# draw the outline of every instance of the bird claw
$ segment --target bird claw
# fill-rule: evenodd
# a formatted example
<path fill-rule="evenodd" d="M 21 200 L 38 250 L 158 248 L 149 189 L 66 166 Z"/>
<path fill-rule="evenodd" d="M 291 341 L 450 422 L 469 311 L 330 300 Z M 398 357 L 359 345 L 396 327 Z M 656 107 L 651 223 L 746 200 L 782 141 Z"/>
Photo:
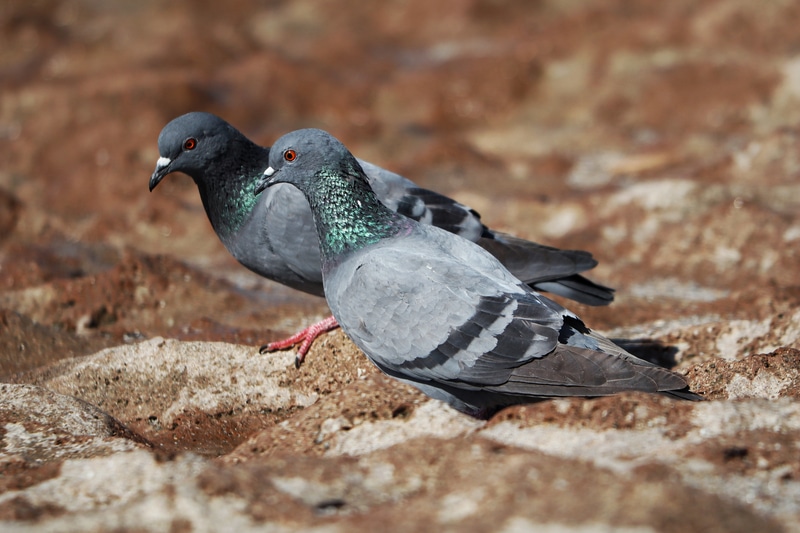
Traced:
<path fill-rule="evenodd" d="M 263 354 L 275 351 L 286 349 L 294 346 L 300 343 L 295 359 L 295 367 L 299 369 L 303 362 L 315 339 L 324 333 L 332 330 L 338 327 L 338 323 L 333 316 L 329 317 L 302 330 L 288 338 L 266 344 L 259 348 L 259 354 Z"/>

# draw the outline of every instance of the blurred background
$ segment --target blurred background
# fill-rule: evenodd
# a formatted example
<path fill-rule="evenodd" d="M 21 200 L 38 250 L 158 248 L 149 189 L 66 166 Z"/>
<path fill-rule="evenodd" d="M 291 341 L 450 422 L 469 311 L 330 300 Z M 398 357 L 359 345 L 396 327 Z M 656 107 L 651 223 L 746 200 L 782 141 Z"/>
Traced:
<path fill-rule="evenodd" d="M 0 8 L 0 302 L 6 326 L 0 339 L 11 351 L 27 338 L 28 355 L 0 362 L 2 376 L 34 367 L 47 360 L 158 335 L 261 344 L 325 312 L 325 303 L 256 278 L 230 258 L 211 230 L 192 181 L 174 174 L 151 194 L 146 186 L 158 156 L 156 138 L 167 121 L 192 109 L 217 113 L 260 144 L 269 145 L 285 131 L 320 126 L 341 139 L 358 155 L 474 207 L 491 227 L 550 245 L 589 250 L 601 262 L 589 277 L 619 290 L 612 308 L 591 309 L 569 304 L 592 325 L 607 331 L 644 324 L 723 322 L 704 340 L 684 339 L 678 359 L 719 353 L 716 338 L 728 320 L 756 320 L 758 327 L 734 348 L 777 346 L 769 320 L 798 304 L 800 225 L 800 129 L 800 6 L 797 2 L 693 1 L 416 0 L 370 3 L 328 0 L 197 2 L 75 0 L 71 1 L 6 1 Z"/>
<path fill-rule="evenodd" d="M 800 410 L 800 191 L 800 3 L 795 0 L 386 0 L 246 0 L 175 2 L 152 0 L 5 0 L 0 3 L 0 517 L 55 531 L 125 531 L 288 530 L 529 531 L 743 531 L 795 531 L 800 520 Z M 193 109 L 216 113 L 263 146 L 294 128 L 317 127 L 330 131 L 359 156 L 469 205 L 493 228 L 549 245 L 590 251 L 600 263 L 587 277 L 618 290 L 612 306 L 595 309 L 565 301 L 589 326 L 686 375 L 691 387 L 711 401 L 692 403 L 643 394 L 548 401 L 505 410 L 484 425 L 381 375 L 339 331 L 317 342 L 299 371 L 290 351 L 260 356 L 255 348 L 326 316 L 325 302 L 258 278 L 234 262 L 214 235 L 190 177 L 170 174 L 152 194 L 147 190 L 163 125 Z"/>

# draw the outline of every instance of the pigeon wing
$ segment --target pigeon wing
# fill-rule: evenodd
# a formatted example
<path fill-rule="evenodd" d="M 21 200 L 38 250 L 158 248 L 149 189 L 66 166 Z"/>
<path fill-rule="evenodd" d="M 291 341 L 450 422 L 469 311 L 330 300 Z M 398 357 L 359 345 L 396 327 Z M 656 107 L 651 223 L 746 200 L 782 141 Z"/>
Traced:
<path fill-rule="evenodd" d="M 446 252 L 432 239 L 401 239 L 389 240 L 353 255 L 336 268 L 327 281 L 326 296 L 337 320 L 354 341 L 378 366 L 418 381 L 437 380 L 458 381 L 479 386 L 507 382 L 512 370 L 532 359 L 543 357 L 555 349 L 562 320 L 557 308 L 543 303 L 544 298 L 527 290 L 491 256 L 472 244 L 452 238 L 444 239 L 457 248 Z M 456 255 L 472 254 L 467 261 L 459 260 Z"/>

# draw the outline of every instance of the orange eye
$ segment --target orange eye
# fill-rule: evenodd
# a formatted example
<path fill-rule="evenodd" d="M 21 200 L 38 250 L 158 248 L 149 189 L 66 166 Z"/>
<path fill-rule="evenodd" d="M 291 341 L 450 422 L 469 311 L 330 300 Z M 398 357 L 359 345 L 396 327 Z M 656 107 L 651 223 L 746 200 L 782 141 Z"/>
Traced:
<path fill-rule="evenodd" d="M 183 148 L 184 150 L 189 151 L 195 149 L 197 145 L 197 140 L 193 138 L 189 138 L 184 141 Z"/>
<path fill-rule="evenodd" d="M 291 149 L 289 149 L 284 152 L 283 156 L 285 160 L 289 162 L 294 161 L 297 157 L 296 151 Z"/>

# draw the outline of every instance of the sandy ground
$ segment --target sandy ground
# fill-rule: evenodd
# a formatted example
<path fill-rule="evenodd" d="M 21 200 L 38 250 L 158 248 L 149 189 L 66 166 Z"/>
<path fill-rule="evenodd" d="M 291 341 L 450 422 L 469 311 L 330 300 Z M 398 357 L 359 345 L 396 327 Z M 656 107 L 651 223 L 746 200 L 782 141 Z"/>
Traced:
<path fill-rule="evenodd" d="M 300 530 L 574 531 L 735 531 L 800 530 L 800 351 L 800 6 L 793 2 L 683 1 L 664 2 L 443 0 L 358 5 L 343 1 L 102 2 L 6 2 L 0 9 L 0 468 L 0 520 L 5 530 L 72 531 Z M 588 276 L 618 290 L 611 307 L 593 308 L 562 301 L 595 329 L 626 342 L 633 352 L 679 370 L 708 401 L 694 404 L 645 395 L 551 401 L 507 409 L 485 423 L 462 416 L 379 374 L 339 331 L 318 342 L 298 371 L 290 351 L 260 356 L 256 348 L 327 314 L 324 302 L 258 278 L 234 262 L 213 234 L 191 179 L 172 174 L 151 194 L 146 186 L 158 156 L 156 136 L 167 121 L 191 109 L 216 112 L 262 145 L 299 126 L 329 129 L 358 155 L 472 206 L 494 228 L 553 246 L 589 250 L 601 263 Z"/>

